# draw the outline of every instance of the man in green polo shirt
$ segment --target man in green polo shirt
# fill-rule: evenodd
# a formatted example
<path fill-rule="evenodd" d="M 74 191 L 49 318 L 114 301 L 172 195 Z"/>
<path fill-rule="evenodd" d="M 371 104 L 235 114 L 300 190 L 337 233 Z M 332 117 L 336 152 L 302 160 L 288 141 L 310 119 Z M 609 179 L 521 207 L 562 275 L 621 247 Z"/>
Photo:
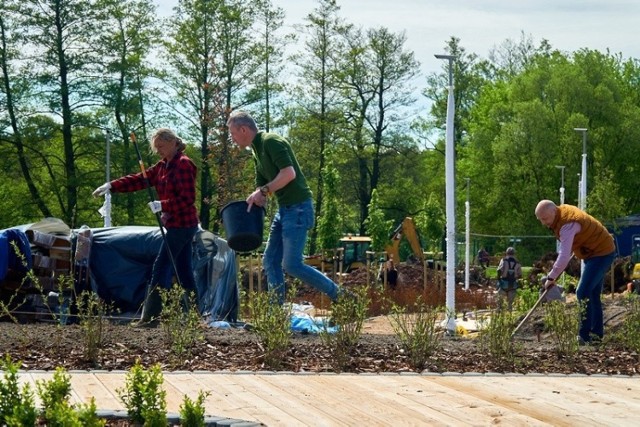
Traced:
<path fill-rule="evenodd" d="M 284 271 L 289 274 L 325 293 L 334 301 L 338 298 L 341 288 L 318 270 L 305 264 L 303 254 L 306 243 L 308 230 L 312 228 L 314 223 L 314 211 L 312 195 L 291 146 L 287 140 L 276 134 L 259 131 L 253 118 L 245 111 L 236 111 L 229 117 L 227 124 L 232 140 L 242 148 L 250 147 L 253 154 L 256 174 L 255 179 L 255 189 L 246 199 L 250 210 L 253 205 L 264 206 L 270 196 L 274 195 L 278 203 L 278 209 L 273 219 L 264 255 L 263 262 L 267 277 L 269 289 L 275 292 L 280 303 L 284 302 L 285 296 Z"/>

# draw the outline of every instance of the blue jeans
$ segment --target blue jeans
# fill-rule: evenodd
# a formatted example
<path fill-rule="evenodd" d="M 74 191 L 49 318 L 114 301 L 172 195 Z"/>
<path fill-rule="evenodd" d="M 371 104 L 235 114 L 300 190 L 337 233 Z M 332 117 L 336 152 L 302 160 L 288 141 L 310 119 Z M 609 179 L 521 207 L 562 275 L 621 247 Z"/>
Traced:
<path fill-rule="evenodd" d="M 576 290 L 576 296 L 578 301 L 583 303 L 586 302 L 585 311 L 581 319 L 579 335 L 586 343 L 592 339 L 592 335 L 602 338 L 604 334 L 603 317 L 603 312 L 601 300 L 601 296 L 604 280 L 604 275 L 610 267 L 615 257 L 615 252 L 608 255 L 590 258 L 584 260 L 584 270 L 582 274 Z"/>
<path fill-rule="evenodd" d="M 197 227 L 190 227 L 188 228 L 168 228 L 165 232 L 165 239 L 163 239 L 159 252 L 154 262 L 150 284 L 154 286 L 158 284 L 160 288 L 167 289 L 171 288 L 174 271 L 168 251 L 166 249 L 167 243 L 175 262 L 179 280 L 183 288 L 188 292 L 196 292 L 195 281 L 193 273 L 192 260 L 192 241 L 198 229 Z"/>
<path fill-rule="evenodd" d="M 339 287 L 321 272 L 312 267 L 305 264 L 303 254 L 308 230 L 314 225 L 314 211 L 312 199 L 298 204 L 280 207 L 275 215 L 271 224 L 269 236 L 264 254 L 263 262 L 267 277 L 269 290 L 273 291 L 281 304 L 285 301 L 286 290 L 284 280 L 284 271 L 290 275 L 328 295 L 333 301 L 338 298 Z"/>

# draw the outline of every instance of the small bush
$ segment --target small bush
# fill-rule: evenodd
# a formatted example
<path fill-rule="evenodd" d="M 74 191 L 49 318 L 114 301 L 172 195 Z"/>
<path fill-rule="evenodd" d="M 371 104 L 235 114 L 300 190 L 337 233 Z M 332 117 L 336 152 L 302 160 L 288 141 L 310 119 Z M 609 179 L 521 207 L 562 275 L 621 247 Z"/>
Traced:
<path fill-rule="evenodd" d="M 497 359 L 511 362 L 515 361 L 516 347 L 511 337 L 516 325 L 516 318 L 513 313 L 505 310 L 491 310 L 489 316 L 483 317 L 478 317 L 478 323 L 480 335 L 479 340 L 480 347 Z"/>
<path fill-rule="evenodd" d="M 409 359 L 411 366 L 415 369 L 423 369 L 428 359 L 440 346 L 440 334 L 437 327 L 437 322 L 444 310 L 428 306 L 419 297 L 411 309 L 393 304 L 390 320 L 393 329 Z"/>
<path fill-rule="evenodd" d="M 180 406 L 180 411 L 181 425 L 187 427 L 204 427 L 205 423 L 204 422 L 205 412 L 204 401 L 211 393 L 200 391 L 195 401 L 184 395 L 183 402 Z"/>
<path fill-rule="evenodd" d="M 614 339 L 622 345 L 627 350 L 636 352 L 640 352 L 640 296 L 636 294 L 628 294 L 625 300 L 626 313 L 625 320 L 622 324 L 621 329 L 615 334 Z"/>
<path fill-rule="evenodd" d="M 21 366 L 21 362 L 13 363 L 9 355 L 0 363 L 0 368 L 3 372 L 3 378 L 0 382 L 0 425 L 15 426 L 31 426 L 35 424 L 37 417 L 34 395 L 30 388 L 29 384 L 26 384 L 20 389 L 18 381 L 18 372 Z"/>
<path fill-rule="evenodd" d="M 94 292 L 85 291 L 79 295 L 76 302 L 78 309 L 78 318 L 84 341 L 84 353 L 87 360 L 93 362 L 97 362 L 99 351 L 102 346 L 103 340 L 103 332 L 106 322 L 106 306 L 104 301 Z"/>
<path fill-rule="evenodd" d="M 552 301 L 544 304 L 544 325 L 549 332 L 555 344 L 556 351 L 559 355 L 568 356 L 572 356 L 577 353 L 579 345 L 577 338 L 582 310 L 579 304 L 569 306 L 560 301 Z"/>
<path fill-rule="evenodd" d="M 125 388 L 115 390 L 127 409 L 130 419 L 135 423 L 147 426 L 154 425 L 162 419 L 166 426 L 166 391 L 162 390 L 163 377 L 160 365 L 155 365 L 147 371 L 141 365 L 138 359 L 128 373 L 125 382 Z"/>
<path fill-rule="evenodd" d="M 278 304 L 276 294 L 272 289 L 266 292 L 255 292 L 248 295 L 247 302 L 247 306 L 251 319 L 253 331 L 257 336 L 259 344 L 263 347 L 265 354 L 265 364 L 272 368 L 278 368 L 281 364 L 281 360 L 284 353 L 288 350 L 291 339 L 291 304 L 286 304 L 282 305 Z M 289 289 L 289 295 L 295 295 L 295 288 Z"/>
<path fill-rule="evenodd" d="M 320 332 L 320 336 L 326 347 L 330 349 L 332 358 L 332 363 L 335 370 L 339 371 L 343 370 L 347 363 L 350 353 L 357 344 L 361 336 L 364 320 L 366 317 L 370 299 L 368 297 L 366 287 L 362 286 L 354 290 L 356 292 L 345 292 L 341 293 L 336 301 L 332 303 L 330 320 L 327 325 L 335 325 L 338 329 L 334 331 L 326 327 Z"/>
<path fill-rule="evenodd" d="M 202 329 L 201 319 L 193 293 L 189 294 L 179 285 L 174 284 L 172 288 L 168 290 L 160 290 L 163 307 L 161 321 L 166 340 L 170 347 L 173 354 L 180 360 L 190 356 L 192 348 L 200 341 L 204 340 Z"/>

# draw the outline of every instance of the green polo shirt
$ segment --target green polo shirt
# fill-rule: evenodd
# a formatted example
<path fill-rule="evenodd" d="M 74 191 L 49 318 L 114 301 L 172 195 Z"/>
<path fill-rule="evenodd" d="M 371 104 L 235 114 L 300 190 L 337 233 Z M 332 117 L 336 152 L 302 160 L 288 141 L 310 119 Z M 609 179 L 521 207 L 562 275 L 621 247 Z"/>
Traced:
<path fill-rule="evenodd" d="M 258 187 L 266 184 L 274 179 L 281 169 L 293 166 L 297 177 L 275 193 L 280 206 L 286 206 L 303 202 L 312 197 L 312 193 L 301 170 L 291 146 L 287 140 L 276 134 L 260 131 L 256 135 L 252 142 L 251 147 L 255 164 L 256 176 L 256 186 Z"/>

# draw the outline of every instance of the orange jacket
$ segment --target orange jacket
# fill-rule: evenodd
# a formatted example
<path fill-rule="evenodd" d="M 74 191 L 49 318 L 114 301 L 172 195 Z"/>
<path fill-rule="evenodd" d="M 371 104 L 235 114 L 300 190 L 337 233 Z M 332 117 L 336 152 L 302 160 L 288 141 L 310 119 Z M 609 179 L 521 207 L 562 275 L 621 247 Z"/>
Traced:
<path fill-rule="evenodd" d="M 550 228 L 552 229 L 557 238 L 559 238 L 561 227 L 568 223 L 575 222 L 579 223 L 581 227 L 581 231 L 577 233 L 574 237 L 572 248 L 574 255 L 580 259 L 586 259 L 597 256 L 602 256 L 610 254 L 615 251 L 615 246 L 613 238 L 606 228 L 596 219 L 575 206 L 569 205 L 560 205 L 557 209 L 555 219 Z"/>

